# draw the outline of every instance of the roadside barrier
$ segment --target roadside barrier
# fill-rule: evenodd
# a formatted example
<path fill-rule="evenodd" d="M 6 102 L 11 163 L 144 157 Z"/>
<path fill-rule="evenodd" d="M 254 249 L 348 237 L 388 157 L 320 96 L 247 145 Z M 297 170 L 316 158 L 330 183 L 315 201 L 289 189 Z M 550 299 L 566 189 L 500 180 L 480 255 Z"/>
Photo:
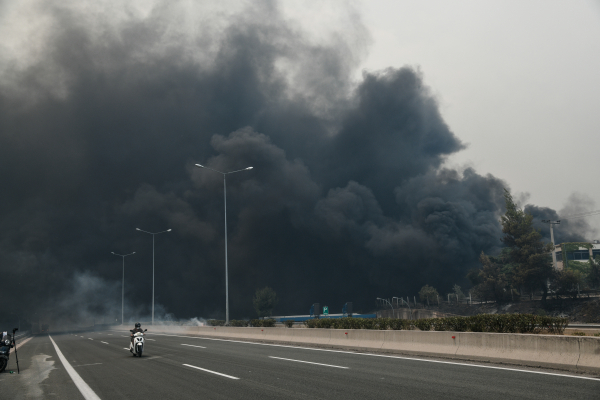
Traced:
<path fill-rule="evenodd" d="M 489 361 L 522 365 L 595 372 L 600 374 L 600 338 L 553 335 L 435 331 L 343 329 L 238 327 L 215 327 L 161 326 L 149 326 L 149 331 L 159 333 L 220 338 L 346 349 L 417 355 L 424 355 L 466 360 Z M 114 326 L 110 329 L 125 331 L 122 327 Z"/>

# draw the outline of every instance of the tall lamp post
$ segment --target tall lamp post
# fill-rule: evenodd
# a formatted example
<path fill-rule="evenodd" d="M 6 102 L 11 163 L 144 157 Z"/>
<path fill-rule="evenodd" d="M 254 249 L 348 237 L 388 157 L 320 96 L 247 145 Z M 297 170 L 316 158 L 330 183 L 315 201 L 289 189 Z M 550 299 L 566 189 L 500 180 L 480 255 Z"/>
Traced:
<path fill-rule="evenodd" d="M 122 257 L 123 264 L 122 283 L 122 326 L 124 323 L 124 259 L 127 255 L 128 256 L 135 254 L 135 252 L 133 252 L 129 254 L 123 255 L 112 252 L 110 252 L 114 255 Z"/>
<path fill-rule="evenodd" d="M 551 241 L 553 245 L 552 255 L 553 259 L 553 265 L 555 270 L 559 269 L 558 268 L 557 264 L 556 251 L 556 247 L 554 241 L 553 229 L 553 225 L 557 225 L 560 224 L 560 220 L 555 221 L 549 220 L 542 220 L 543 223 L 545 223 L 549 224 L 550 228 L 551 237 Z"/>
<path fill-rule="evenodd" d="M 223 175 L 224 185 L 224 212 L 225 218 L 224 222 L 225 226 L 225 269 L 226 291 L 226 324 L 229 325 L 229 307 L 228 284 L 228 267 L 227 244 L 227 227 L 226 204 L 226 175 L 234 173 L 253 169 L 253 167 L 249 167 L 242 169 L 228 172 L 224 172 L 213 169 L 199 164 L 195 164 L 196 167 L 208 169 Z"/>
<path fill-rule="evenodd" d="M 139 228 L 136 228 L 136 230 L 146 233 L 151 234 L 153 239 L 153 270 L 152 291 L 152 325 L 154 325 L 154 299 L 155 277 L 155 256 L 154 258 L 155 250 L 155 241 L 154 239 L 155 235 L 162 233 L 169 232 L 172 230 L 170 229 L 163 231 L 154 233 L 143 230 Z"/>

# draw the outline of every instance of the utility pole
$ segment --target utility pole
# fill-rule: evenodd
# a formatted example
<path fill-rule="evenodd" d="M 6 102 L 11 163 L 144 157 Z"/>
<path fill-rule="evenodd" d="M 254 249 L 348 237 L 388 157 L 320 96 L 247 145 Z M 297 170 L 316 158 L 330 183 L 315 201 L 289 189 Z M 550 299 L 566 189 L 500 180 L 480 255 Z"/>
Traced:
<path fill-rule="evenodd" d="M 555 221 L 549 220 L 542 220 L 542 223 L 548 223 L 550 227 L 551 241 L 553 245 L 553 249 L 552 253 L 553 263 L 554 269 L 557 270 L 558 269 L 557 265 L 556 252 L 556 248 L 554 240 L 553 229 L 553 225 L 557 225 L 560 224 L 560 220 Z M 564 256 L 566 257 L 566 253 Z"/>

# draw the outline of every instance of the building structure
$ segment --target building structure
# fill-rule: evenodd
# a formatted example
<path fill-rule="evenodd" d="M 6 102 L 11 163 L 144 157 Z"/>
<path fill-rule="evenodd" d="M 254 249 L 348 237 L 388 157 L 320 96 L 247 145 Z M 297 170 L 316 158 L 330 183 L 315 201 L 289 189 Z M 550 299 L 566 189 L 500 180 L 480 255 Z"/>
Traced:
<path fill-rule="evenodd" d="M 589 249 L 580 246 L 577 250 L 567 253 L 567 261 L 579 261 L 583 262 L 587 261 L 591 258 L 595 258 L 596 256 L 600 256 L 600 240 L 596 240 L 589 242 L 593 247 Z M 557 264 L 556 266 L 557 270 L 564 270 L 564 265 L 563 248 L 564 242 L 555 246 Z"/>

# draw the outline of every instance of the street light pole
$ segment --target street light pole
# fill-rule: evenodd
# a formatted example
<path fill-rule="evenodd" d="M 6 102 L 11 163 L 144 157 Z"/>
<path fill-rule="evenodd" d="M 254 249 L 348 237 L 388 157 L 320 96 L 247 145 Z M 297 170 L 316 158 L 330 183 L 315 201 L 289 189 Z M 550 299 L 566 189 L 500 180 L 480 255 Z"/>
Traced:
<path fill-rule="evenodd" d="M 123 263 L 122 276 L 122 323 L 121 325 L 125 324 L 124 323 L 124 259 L 127 255 L 128 256 L 135 254 L 135 252 L 133 252 L 129 254 L 123 255 L 112 252 L 110 252 L 114 255 L 123 257 L 122 258 Z"/>
<path fill-rule="evenodd" d="M 152 235 L 153 243 L 153 263 L 152 278 L 153 276 L 152 285 L 152 325 L 154 325 L 154 297 L 155 287 L 155 259 L 154 255 L 155 253 L 154 248 L 155 250 L 155 245 L 154 236 L 161 233 L 169 232 L 173 229 L 169 229 L 164 231 L 154 233 L 143 230 L 139 228 L 136 228 L 136 230 L 146 233 L 150 234 Z"/>
<path fill-rule="evenodd" d="M 557 270 L 556 245 L 555 247 L 555 245 L 553 231 L 553 225 L 557 225 L 560 224 L 560 220 L 556 221 L 548 220 L 542 220 L 543 223 L 545 223 L 549 224 L 550 228 L 551 237 L 551 241 L 553 245 L 552 258 L 553 256 L 553 265 L 555 270 Z"/>
<path fill-rule="evenodd" d="M 228 284 L 228 262 L 227 239 L 227 225 L 226 202 L 226 175 L 231 174 L 242 171 L 249 170 L 253 169 L 253 167 L 249 167 L 239 170 L 232 171 L 228 172 L 224 172 L 208 167 L 204 166 L 200 164 L 195 164 L 196 167 L 208 169 L 219 173 L 223 175 L 224 189 L 224 212 L 225 234 L 225 266 L 226 300 L 226 325 L 230 324 L 229 323 L 229 307 Z"/>
<path fill-rule="evenodd" d="M 399 304 L 405 303 L 408 306 L 410 315 L 410 319 L 412 320 L 412 313 L 411 309 L 410 304 L 403 299 L 404 298 L 398 297 L 392 297 L 392 302 L 395 298 L 398 306 L 398 301 L 399 299 L 402 303 Z"/>

